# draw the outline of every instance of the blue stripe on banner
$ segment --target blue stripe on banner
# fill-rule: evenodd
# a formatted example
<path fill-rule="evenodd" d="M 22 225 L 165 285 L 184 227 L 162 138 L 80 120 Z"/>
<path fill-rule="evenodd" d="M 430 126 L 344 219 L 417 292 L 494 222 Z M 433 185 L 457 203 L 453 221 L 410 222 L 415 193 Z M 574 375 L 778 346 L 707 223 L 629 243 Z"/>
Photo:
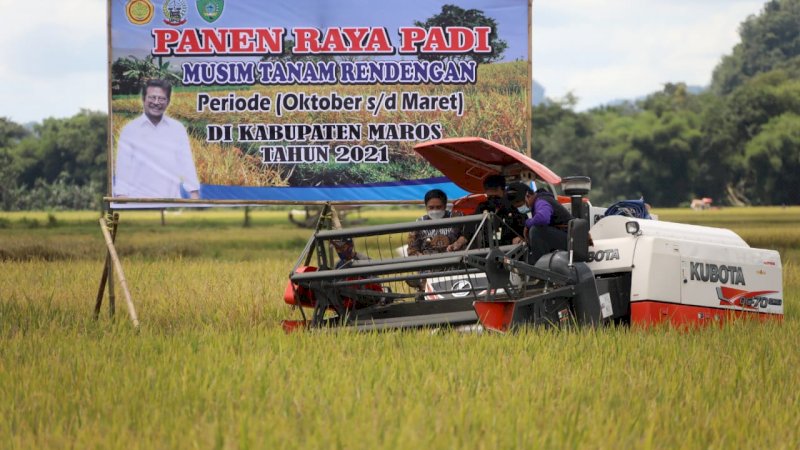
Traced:
<path fill-rule="evenodd" d="M 213 200 L 254 200 L 317 201 L 369 201 L 373 200 L 392 201 L 422 200 L 426 192 L 432 189 L 441 189 L 446 193 L 449 199 L 456 199 L 469 194 L 444 177 L 429 179 L 353 185 L 326 186 L 314 187 L 255 187 L 212 185 L 201 185 L 201 193 L 202 199 Z"/>

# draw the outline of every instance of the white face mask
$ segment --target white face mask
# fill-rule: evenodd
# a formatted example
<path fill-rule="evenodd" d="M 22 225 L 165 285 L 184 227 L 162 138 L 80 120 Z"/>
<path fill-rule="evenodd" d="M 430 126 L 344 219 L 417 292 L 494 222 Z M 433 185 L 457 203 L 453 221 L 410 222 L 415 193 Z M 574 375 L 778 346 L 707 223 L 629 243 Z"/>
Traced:
<path fill-rule="evenodd" d="M 517 208 L 520 213 L 525 214 L 529 213 L 530 212 L 530 208 L 526 205 L 524 205 Z"/>
<path fill-rule="evenodd" d="M 428 210 L 427 212 L 428 216 L 432 219 L 440 219 L 444 218 L 445 214 L 445 210 Z"/>

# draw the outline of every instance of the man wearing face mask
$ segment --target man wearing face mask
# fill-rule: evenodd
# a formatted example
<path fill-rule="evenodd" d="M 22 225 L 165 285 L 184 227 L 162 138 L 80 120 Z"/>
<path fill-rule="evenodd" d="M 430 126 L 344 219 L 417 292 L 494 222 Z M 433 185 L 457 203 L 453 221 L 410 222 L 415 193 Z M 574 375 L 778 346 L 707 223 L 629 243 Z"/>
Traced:
<path fill-rule="evenodd" d="M 519 213 L 525 216 L 526 220 L 531 217 L 530 210 L 525 201 L 525 197 L 527 192 L 532 190 L 529 186 L 521 182 L 513 182 L 508 185 L 506 189 L 506 194 L 507 198 L 513 207 L 516 208 Z"/>
<path fill-rule="evenodd" d="M 460 226 L 449 228 L 425 229 L 410 232 L 408 236 L 408 248 L 407 252 L 408 256 L 438 253 L 449 251 L 457 251 L 462 249 L 467 241 Z M 434 189 L 426 193 L 424 200 L 427 213 L 416 221 L 433 220 L 461 216 L 460 212 L 452 212 L 446 209 L 447 197 L 443 190 Z"/>
<path fill-rule="evenodd" d="M 502 175 L 490 175 L 483 180 L 484 191 L 487 196 L 487 200 L 479 204 L 476 210 L 476 214 L 482 214 L 484 211 L 493 212 L 500 221 L 497 225 L 501 231 L 499 245 L 517 244 L 523 241 L 523 239 L 526 216 L 518 211 L 511 203 L 506 196 L 506 189 L 505 177 Z"/>

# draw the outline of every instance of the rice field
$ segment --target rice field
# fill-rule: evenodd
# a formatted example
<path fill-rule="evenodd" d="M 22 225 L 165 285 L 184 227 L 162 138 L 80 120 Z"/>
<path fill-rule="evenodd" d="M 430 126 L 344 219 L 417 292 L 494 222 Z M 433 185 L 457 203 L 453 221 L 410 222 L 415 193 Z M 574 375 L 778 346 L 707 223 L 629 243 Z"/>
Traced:
<path fill-rule="evenodd" d="M 723 327 L 684 331 L 671 329 L 527 330 L 513 335 L 463 334 L 451 330 L 371 333 L 340 330 L 283 334 L 279 320 L 299 317 L 281 302 L 287 276 L 311 231 L 289 225 L 286 208 L 258 209 L 251 213 L 251 227 L 244 229 L 242 209 L 167 212 L 165 227 L 157 211 L 123 212 L 117 242 L 142 325 L 138 333 L 131 327 L 118 291 L 116 319 L 109 319 L 107 301 L 97 322 L 91 316 L 105 252 L 95 212 L 0 213 L 0 448 L 434 448 L 799 448 L 800 444 L 800 269 L 800 207 L 708 211 L 656 210 L 661 219 L 727 227 L 736 231 L 752 245 L 780 250 L 783 260 L 786 315 L 783 323 L 734 322 Z M 378 208 L 363 213 L 369 224 L 414 219 L 418 209 Z"/>

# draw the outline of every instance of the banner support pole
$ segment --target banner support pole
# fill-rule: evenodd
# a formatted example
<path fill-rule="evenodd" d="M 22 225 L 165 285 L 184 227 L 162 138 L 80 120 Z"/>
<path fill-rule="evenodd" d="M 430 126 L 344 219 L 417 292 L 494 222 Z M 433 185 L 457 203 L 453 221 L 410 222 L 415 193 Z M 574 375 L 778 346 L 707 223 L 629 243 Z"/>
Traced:
<path fill-rule="evenodd" d="M 111 311 L 112 317 L 114 312 L 113 289 L 113 274 L 115 272 L 124 296 L 130 318 L 133 324 L 134 328 L 139 329 L 139 320 L 127 284 L 123 269 L 114 244 L 114 238 L 108 228 L 115 230 L 118 222 L 118 214 L 111 215 L 110 210 L 108 216 L 99 218 L 99 224 L 105 240 L 108 251 L 107 255 L 106 276 L 109 286 L 109 294 Z"/>
<path fill-rule="evenodd" d="M 109 299 L 109 308 L 110 316 L 113 317 L 114 313 L 114 306 L 115 300 L 113 284 L 113 270 L 110 253 L 107 253 L 97 295 L 94 311 L 94 318 L 98 320 L 106 287 L 108 281 Z M 111 221 L 111 236 L 112 242 L 115 242 L 119 220 L 119 214 L 114 212 Z M 108 274 L 112 274 L 111 278 Z"/>

